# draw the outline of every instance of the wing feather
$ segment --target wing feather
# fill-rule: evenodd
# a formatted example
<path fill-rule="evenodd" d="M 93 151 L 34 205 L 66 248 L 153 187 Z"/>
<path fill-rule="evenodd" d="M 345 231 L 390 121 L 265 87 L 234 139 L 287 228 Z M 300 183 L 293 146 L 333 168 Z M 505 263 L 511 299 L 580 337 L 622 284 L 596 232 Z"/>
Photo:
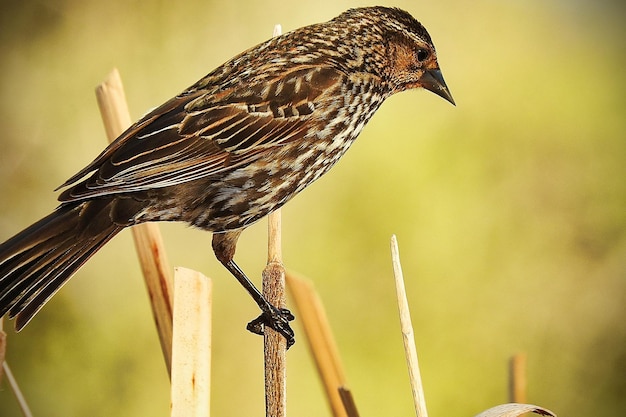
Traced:
<path fill-rule="evenodd" d="M 73 201 L 105 195 L 138 191 L 175 185 L 224 172 L 251 163 L 266 149 L 301 139 L 306 135 L 319 110 L 340 86 L 344 74 L 330 68 L 308 67 L 292 72 L 263 85 L 242 86 L 225 93 L 211 94 L 207 90 L 186 92 L 151 112 L 125 132 L 89 165 L 67 181 L 62 187 L 73 185 L 61 194 L 60 201 Z"/>

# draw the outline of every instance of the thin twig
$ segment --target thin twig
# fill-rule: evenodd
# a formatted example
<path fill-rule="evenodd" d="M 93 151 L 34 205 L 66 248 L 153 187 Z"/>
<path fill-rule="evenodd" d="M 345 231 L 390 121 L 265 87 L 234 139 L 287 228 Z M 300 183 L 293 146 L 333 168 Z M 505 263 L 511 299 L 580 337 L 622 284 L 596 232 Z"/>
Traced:
<path fill-rule="evenodd" d="M 4 317 L 0 317 L 0 364 L 3 364 L 0 368 L 0 382 L 4 375 L 18 403 L 18 405 L 22 413 L 26 417 L 32 417 L 32 414 L 25 398 L 6 360 L 7 335 L 3 328 L 4 322 Z"/>
<path fill-rule="evenodd" d="M 286 341 L 284 337 L 266 325 L 264 332 L 264 357 L 266 417 L 286 417 Z M 279 209 L 269 215 L 268 220 L 268 263 L 262 274 L 262 292 L 267 301 L 279 308 L 283 308 L 285 304 L 285 271 L 282 263 L 281 242 L 281 210 Z M 273 32 L 273 36 L 278 36 L 282 33 L 280 25 L 276 25 Z"/>
<path fill-rule="evenodd" d="M 153 312 L 168 373 L 171 371 L 172 338 L 172 275 L 167 258 L 159 228 L 156 224 L 147 223 L 132 227 L 132 230 L 136 248 L 139 257 Z M 108 138 L 110 142 L 116 139 L 124 130 L 130 126 L 131 121 L 119 72 L 115 68 L 102 84 L 97 87 L 96 92 L 98 102 Z"/>
<path fill-rule="evenodd" d="M 323 306 L 310 281 L 306 280 L 288 272 L 286 276 L 289 290 L 297 310 L 299 319 L 302 325 L 319 374 L 323 384 L 330 407 L 334 417 L 350 417 L 343 400 L 340 391 L 349 392 L 347 387 L 345 374 L 334 338 Z"/>
<path fill-rule="evenodd" d="M 417 417 L 428 417 L 418 361 L 413 329 L 404 282 L 400 261 L 398 246 L 396 238 L 394 234 L 391 239 L 391 248 L 393 268 L 396 285 L 398 303 L 403 340 L 415 408 Z"/>
<path fill-rule="evenodd" d="M 7 381 L 11 389 L 15 396 L 21 411 L 24 417 L 32 417 L 33 415 L 17 383 L 16 379 L 15 379 L 7 362 L 3 360 L 2 364 L 2 368 Z"/>
<path fill-rule="evenodd" d="M 211 332 L 212 281 L 198 272 L 184 268 L 176 268 L 174 281 L 175 285 L 174 298 L 172 360 L 171 385 L 171 417 L 209 417 L 210 409 Z"/>

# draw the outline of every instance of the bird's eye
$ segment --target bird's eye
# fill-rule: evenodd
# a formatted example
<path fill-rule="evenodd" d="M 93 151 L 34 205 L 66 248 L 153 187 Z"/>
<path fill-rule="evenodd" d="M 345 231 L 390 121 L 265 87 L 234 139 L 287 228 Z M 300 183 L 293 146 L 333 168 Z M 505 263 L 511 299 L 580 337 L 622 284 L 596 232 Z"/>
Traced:
<path fill-rule="evenodd" d="M 426 50 L 422 49 L 418 49 L 416 53 L 416 55 L 418 62 L 422 62 L 426 60 L 428 58 L 429 54 L 430 53 Z"/>

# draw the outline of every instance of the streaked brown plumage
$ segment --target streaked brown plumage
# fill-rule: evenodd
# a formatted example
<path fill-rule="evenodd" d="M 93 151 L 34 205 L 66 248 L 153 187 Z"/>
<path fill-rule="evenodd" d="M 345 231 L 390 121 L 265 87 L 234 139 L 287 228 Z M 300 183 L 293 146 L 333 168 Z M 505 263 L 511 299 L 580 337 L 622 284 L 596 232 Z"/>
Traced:
<path fill-rule="evenodd" d="M 438 66 L 435 49 L 424 27 L 407 13 L 398 9 L 372 7 L 349 10 L 331 21 L 302 28 L 270 40 L 240 54 L 135 123 L 93 161 L 61 186 L 66 188 L 59 197 L 61 204 L 52 214 L 0 245 L 0 317 L 6 313 L 16 318 L 16 328 L 22 328 L 71 275 L 103 245 L 125 227 L 148 221 L 183 221 L 213 233 L 213 248 L 217 257 L 251 294 L 262 310 L 261 316 L 248 327 L 260 333 L 264 324 L 282 332 L 290 345 L 294 339 L 288 321 L 294 319 L 287 310 L 279 310 L 268 304 L 233 260 L 237 239 L 243 229 L 279 207 L 331 168 L 348 148 L 383 101 L 392 94 L 412 88 L 426 88 L 453 103 Z"/>

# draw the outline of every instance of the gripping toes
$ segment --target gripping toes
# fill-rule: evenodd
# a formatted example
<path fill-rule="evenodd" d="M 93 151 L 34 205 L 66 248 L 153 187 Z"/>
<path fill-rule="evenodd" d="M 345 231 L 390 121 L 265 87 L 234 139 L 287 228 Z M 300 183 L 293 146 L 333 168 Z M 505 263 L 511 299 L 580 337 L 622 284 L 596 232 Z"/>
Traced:
<path fill-rule="evenodd" d="M 282 335 L 287 340 L 287 348 L 291 347 L 295 342 L 294 332 L 288 323 L 296 318 L 288 309 L 284 308 L 279 309 L 272 306 L 272 308 L 268 311 L 263 312 L 260 316 L 248 323 L 247 329 L 253 333 L 263 335 L 265 326 L 267 326 L 273 329 Z"/>

